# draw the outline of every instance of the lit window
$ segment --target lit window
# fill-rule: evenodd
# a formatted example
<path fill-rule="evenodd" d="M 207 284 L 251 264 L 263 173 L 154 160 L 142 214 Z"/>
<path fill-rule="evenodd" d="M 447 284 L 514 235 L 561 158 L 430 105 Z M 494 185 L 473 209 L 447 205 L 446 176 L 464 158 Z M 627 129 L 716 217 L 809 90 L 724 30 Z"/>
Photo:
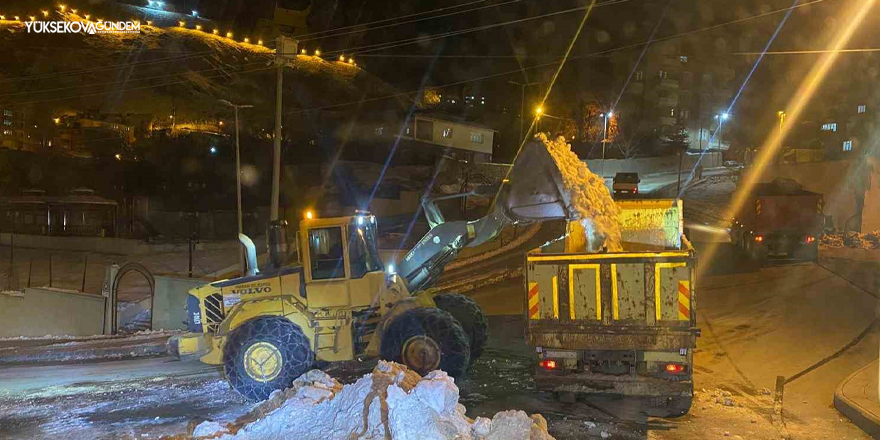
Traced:
<path fill-rule="evenodd" d="M 375 129 L 375 133 L 378 135 L 383 135 L 384 131 L 384 127 L 378 127 Z"/>
<path fill-rule="evenodd" d="M 636 81 L 640 81 L 643 80 L 643 76 L 644 76 L 642 71 L 636 71 L 634 76 Z"/>
<path fill-rule="evenodd" d="M 472 143 L 476 143 L 481 144 L 483 143 L 483 134 L 481 133 L 471 133 L 470 137 Z"/>
<path fill-rule="evenodd" d="M 668 72 L 661 70 L 658 73 L 658 77 L 661 79 L 667 79 L 668 77 Z"/>
<path fill-rule="evenodd" d="M 9 120 L 4 120 L 3 123 L 5 125 L 12 125 L 12 122 Z"/>
<path fill-rule="evenodd" d="M 822 125 L 821 130 L 824 131 L 830 131 L 837 132 L 837 123 L 827 123 Z"/>
<path fill-rule="evenodd" d="M 687 63 L 688 61 L 688 56 L 684 55 L 681 55 L 680 58 L 680 62 L 683 63 Z"/>
<path fill-rule="evenodd" d="M 445 138 L 451 138 L 453 133 L 452 128 L 445 128 L 444 130 L 443 128 L 442 136 Z"/>
<path fill-rule="evenodd" d="M 843 142 L 843 146 L 842 147 L 843 151 L 852 151 L 852 142 L 851 140 L 847 140 Z"/>
<path fill-rule="evenodd" d="M 3 110 L 3 115 L 6 116 L 12 116 L 13 114 L 14 113 L 10 110 Z"/>
<path fill-rule="evenodd" d="M 670 111 L 670 115 L 671 117 L 675 117 L 675 108 L 671 108 Z"/>
<path fill-rule="evenodd" d="M 411 133 L 412 129 L 409 127 L 408 126 L 405 130 L 405 134 L 407 135 L 411 135 Z"/>
<path fill-rule="evenodd" d="M 680 115 L 682 119 L 688 119 L 689 117 L 689 111 L 688 109 L 684 109 L 680 111 Z"/>
<path fill-rule="evenodd" d="M 859 105 L 858 108 L 858 112 L 859 114 L 866 113 L 866 105 Z"/>

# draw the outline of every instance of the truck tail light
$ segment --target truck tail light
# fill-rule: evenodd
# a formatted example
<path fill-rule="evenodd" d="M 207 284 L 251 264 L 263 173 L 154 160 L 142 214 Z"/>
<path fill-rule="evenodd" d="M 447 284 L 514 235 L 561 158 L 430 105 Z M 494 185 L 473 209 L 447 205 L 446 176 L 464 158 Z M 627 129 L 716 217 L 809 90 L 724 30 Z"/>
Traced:
<path fill-rule="evenodd" d="M 757 242 L 762 242 L 764 241 L 764 237 L 760 235 L 757 235 L 754 237 L 754 241 Z"/>
<path fill-rule="evenodd" d="M 633 191 L 634 194 L 637 194 L 638 192 L 638 187 L 635 187 Z"/>
<path fill-rule="evenodd" d="M 667 364 L 665 368 L 666 373 L 673 374 L 682 374 L 685 370 L 685 366 L 681 364 Z"/>
<path fill-rule="evenodd" d="M 540 367 L 544 369 L 545 370 L 553 370 L 557 369 L 557 362 L 554 360 L 548 360 L 544 359 L 546 360 L 541 360 L 539 363 Z"/>
<path fill-rule="evenodd" d="M 806 236 L 804 240 L 806 244 L 812 243 L 815 241 L 815 237 L 811 236 Z"/>

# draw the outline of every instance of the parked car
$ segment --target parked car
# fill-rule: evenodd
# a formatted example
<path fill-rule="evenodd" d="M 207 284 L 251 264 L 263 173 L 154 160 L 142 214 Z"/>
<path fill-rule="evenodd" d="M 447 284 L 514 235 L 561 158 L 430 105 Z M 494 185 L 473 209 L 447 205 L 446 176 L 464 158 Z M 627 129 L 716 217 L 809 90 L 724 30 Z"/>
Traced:
<path fill-rule="evenodd" d="M 618 172 L 614 177 L 612 186 L 613 194 L 617 196 L 635 195 L 639 193 L 638 187 L 640 180 L 638 173 L 632 173 Z"/>
<path fill-rule="evenodd" d="M 729 168 L 735 169 L 739 169 L 744 167 L 743 164 L 733 160 L 728 160 L 723 163 L 724 167 Z"/>

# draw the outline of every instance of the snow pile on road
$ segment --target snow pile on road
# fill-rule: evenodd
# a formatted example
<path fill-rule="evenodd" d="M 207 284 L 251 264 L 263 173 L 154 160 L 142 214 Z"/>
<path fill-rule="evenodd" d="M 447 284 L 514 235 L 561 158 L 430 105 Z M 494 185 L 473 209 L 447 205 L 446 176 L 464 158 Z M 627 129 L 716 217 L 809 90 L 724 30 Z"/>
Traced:
<path fill-rule="evenodd" d="M 819 239 L 820 244 L 829 247 L 839 248 L 843 247 L 863 249 L 875 249 L 880 248 L 880 231 L 875 231 L 867 233 L 852 232 L 824 234 Z"/>
<path fill-rule="evenodd" d="M 571 149 L 562 136 L 554 140 L 549 139 L 543 134 L 539 134 L 535 137 L 543 142 L 549 151 L 561 173 L 564 185 L 571 194 L 571 207 L 583 224 L 587 234 L 588 251 L 595 252 L 600 250 L 604 247 L 611 252 L 622 251 L 622 243 L 620 227 L 618 221 L 619 209 L 613 200 L 602 178 L 589 170 L 587 166 Z"/>
<path fill-rule="evenodd" d="M 381 361 L 372 373 L 361 377 L 356 383 L 344 386 L 320 370 L 312 370 L 297 379 L 289 390 L 274 393 L 270 399 L 257 407 L 246 424 L 213 431 L 218 426 L 210 421 L 195 427 L 196 439 L 254 440 L 287 439 L 309 440 L 360 439 L 428 440 L 435 439 L 486 440 L 551 440 L 545 419 L 539 415 L 529 416 L 523 411 L 507 411 L 498 413 L 491 420 L 479 416 L 475 421 L 465 416 L 465 407 L 459 403 L 459 391 L 453 380 L 442 371 L 433 371 L 423 378 L 403 365 Z"/>

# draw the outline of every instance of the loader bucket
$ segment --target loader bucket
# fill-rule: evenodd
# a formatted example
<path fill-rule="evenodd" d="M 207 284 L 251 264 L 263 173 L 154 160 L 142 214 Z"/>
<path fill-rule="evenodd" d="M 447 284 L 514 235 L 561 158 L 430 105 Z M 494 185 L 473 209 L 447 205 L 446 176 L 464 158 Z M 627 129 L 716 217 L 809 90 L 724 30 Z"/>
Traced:
<path fill-rule="evenodd" d="M 543 143 L 539 141 L 531 141 L 524 145 L 495 200 L 496 208 L 501 208 L 510 219 L 523 222 L 557 219 L 568 219 L 573 217 L 570 207 L 571 195 L 564 187 L 561 173 L 556 163 Z"/>

